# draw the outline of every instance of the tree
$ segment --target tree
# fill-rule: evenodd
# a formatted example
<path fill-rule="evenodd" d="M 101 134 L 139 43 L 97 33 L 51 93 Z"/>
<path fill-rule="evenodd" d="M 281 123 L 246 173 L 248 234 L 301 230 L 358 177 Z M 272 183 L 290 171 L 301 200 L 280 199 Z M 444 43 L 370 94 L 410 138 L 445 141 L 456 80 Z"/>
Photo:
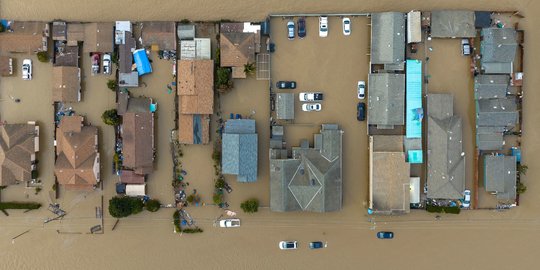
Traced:
<path fill-rule="evenodd" d="M 258 211 L 259 203 L 258 199 L 249 199 L 245 201 L 240 205 L 240 206 L 245 213 L 253 213 Z"/>
<path fill-rule="evenodd" d="M 216 84 L 218 89 L 221 93 L 225 93 L 231 89 L 233 88 L 233 83 L 231 79 L 231 74 L 232 72 L 230 68 L 220 67 L 217 70 L 217 80 Z"/>
<path fill-rule="evenodd" d="M 118 85 L 116 80 L 112 79 L 111 79 L 107 81 L 107 86 L 110 90 L 115 91 Z"/>
<path fill-rule="evenodd" d="M 226 183 L 223 176 L 221 176 L 216 180 L 215 184 L 215 188 L 217 189 L 221 189 L 224 188 Z"/>
<path fill-rule="evenodd" d="M 48 52 L 42 51 L 41 51 L 37 53 L 37 57 L 40 62 L 44 62 L 44 63 L 49 61 L 49 57 L 47 53 Z"/>
<path fill-rule="evenodd" d="M 247 75 L 253 75 L 255 73 L 256 69 L 255 65 L 253 64 L 255 63 L 249 63 L 244 65 L 244 73 Z"/>
<path fill-rule="evenodd" d="M 218 193 L 214 193 L 213 196 L 213 200 L 214 204 L 219 205 L 223 202 L 223 195 Z"/>
<path fill-rule="evenodd" d="M 105 124 L 115 126 L 121 124 L 121 120 L 120 116 L 117 115 L 117 110 L 115 109 L 105 111 L 102 115 L 102 119 Z"/>
<path fill-rule="evenodd" d="M 523 165 L 520 163 L 518 163 L 517 168 L 518 173 L 523 174 L 521 175 L 526 175 L 527 169 L 528 171 L 528 167 L 527 165 Z"/>
<path fill-rule="evenodd" d="M 109 202 L 109 211 L 110 215 L 116 218 L 120 218 L 129 216 L 132 213 L 130 201 L 125 199 L 130 197 L 113 197 Z"/>
<path fill-rule="evenodd" d="M 516 190 L 517 194 L 522 194 L 526 192 L 527 188 L 521 181 L 517 183 Z"/>
<path fill-rule="evenodd" d="M 157 212 L 160 208 L 161 203 L 160 202 L 159 200 L 151 199 L 146 202 L 146 210 L 150 211 L 151 212 Z"/>

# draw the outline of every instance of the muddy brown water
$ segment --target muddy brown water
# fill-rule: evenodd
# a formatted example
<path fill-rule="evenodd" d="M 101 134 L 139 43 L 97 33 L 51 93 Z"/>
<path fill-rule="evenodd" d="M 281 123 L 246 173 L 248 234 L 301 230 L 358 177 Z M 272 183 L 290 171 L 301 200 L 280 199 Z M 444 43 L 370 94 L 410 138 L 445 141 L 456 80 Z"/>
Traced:
<path fill-rule="evenodd" d="M 111 232 L 115 219 L 105 215 L 105 235 L 87 235 L 88 228 L 97 222 L 93 212 L 103 192 L 73 194 L 65 197 L 67 210 L 72 212 L 64 220 L 43 225 L 43 219 L 52 215 L 45 209 L 25 213 L 10 210 L 10 217 L 0 217 L 0 269 L 170 269 L 181 268 L 204 269 L 364 269 L 452 269 L 458 267 L 465 269 L 536 269 L 540 236 L 539 227 L 540 207 L 538 203 L 540 186 L 534 178 L 538 173 L 539 150 L 540 116 L 533 111 L 540 100 L 540 95 L 534 88 L 540 81 L 534 63 L 540 62 L 540 34 L 536 29 L 540 22 L 535 12 L 540 11 L 540 4 L 536 1 L 385 1 L 320 1 L 223 1 L 78 1 L 58 0 L 53 6 L 47 1 L 2 0 L 0 4 L 0 17 L 25 20 L 43 20 L 62 19 L 79 21 L 148 20 L 218 20 L 223 18 L 238 20 L 261 20 L 269 13 L 372 11 L 395 10 L 469 9 L 520 10 L 527 17 L 519 23 L 526 32 L 524 69 L 525 81 L 523 157 L 529 168 L 525 182 L 529 190 L 521 198 L 521 206 L 509 212 L 467 211 L 457 216 L 445 216 L 439 221 L 424 212 L 414 212 L 404 217 L 376 217 L 369 222 L 364 209 L 367 151 L 362 148 L 365 144 L 365 129 L 353 126 L 355 121 L 343 120 L 345 148 L 344 183 L 344 209 L 336 213 L 273 213 L 263 206 L 258 213 L 251 215 L 238 213 L 243 223 L 241 228 L 227 230 L 213 227 L 213 221 L 223 213 L 213 206 L 190 207 L 190 212 L 205 232 L 199 235 L 176 235 L 172 233 L 171 210 L 163 209 L 156 213 L 144 213 L 122 220 L 115 231 Z M 0 118 L 9 122 L 36 120 L 43 124 L 41 142 L 40 167 L 52 168 L 52 107 L 50 103 L 51 67 L 34 59 L 34 81 L 24 82 L 17 77 L 0 80 Z M 249 114 L 256 107 L 257 130 L 259 134 L 259 182 L 255 184 L 237 184 L 232 177 L 228 177 L 234 189 L 228 200 L 235 210 L 241 201 L 252 196 L 259 197 L 264 206 L 268 202 L 267 155 L 268 113 L 267 86 L 264 81 L 246 80 L 236 83 L 237 88 L 222 98 L 224 114 L 233 113 Z M 295 57 L 296 63 L 287 62 L 278 51 L 274 57 L 274 76 L 284 76 L 289 68 L 323 69 L 325 64 L 337 69 L 336 60 L 358 68 L 358 76 L 366 76 L 366 66 L 354 64 L 349 55 L 365 62 L 365 52 L 343 52 L 366 46 L 369 38 L 358 34 L 368 33 L 362 18 L 353 23 L 352 40 L 346 40 L 333 29 L 329 40 L 321 41 L 311 32 L 305 42 L 314 42 L 314 48 L 326 47 L 325 59 L 314 63 L 315 51 L 301 50 L 302 45 L 286 44 L 284 23 L 279 18 L 271 23 L 277 26 L 278 46 L 289 47 L 306 57 Z M 144 80 L 149 86 L 134 91 L 155 98 L 159 104 L 157 119 L 158 170 L 150 179 L 149 192 L 164 202 L 171 198 L 170 177 L 172 173 L 168 147 L 169 132 L 172 127 L 172 101 L 164 88 L 170 79 L 169 63 L 155 60 L 153 74 Z M 109 174 L 113 133 L 111 128 L 101 125 L 99 117 L 104 109 L 114 106 L 114 94 L 105 88 L 106 76 L 92 76 L 85 69 L 84 102 L 73 106 L 79 112 L 85 114 L 90 122 L 100 127 L 101 152 L 104 158 L 104 198 L 110 198 L 114 192 L 114 177 Z M 212 176 L 211 146 L 190 146 L 185 148 L 184 164 L 193 178 L 192 183 L 204 193 L 203 199 L 211 202 Z M 299 81 L 307 87 L 346 89 L 355 75 L 343 70 L 344 81 L 331 84 L 334 79 L 317 74 L 312 81 L 309 75 L 296 71 Z M 337 95 L 323 104 L 329 113 L 321 113 L 321 121 L 342 121 L 334 114 L 342 112 L 345 118 L 355 112 L 350 107 L 356 100 Z M 433 79 L 430 89 L 441 92 L 454 90 L 456 107 L 470 108 L 470 102 L 454 87 L 469 84 L 466 80 L 457 82 L 442 77 Z M 14 199 L 48 201 L 50 184 L 46 184 L 43 191 L 37 196 L 20 186 L 2 191 L 2 200 Z M 291 129 L 287 136 L 293 144 L 301 138 L 311 139 L 318 126 Z M 452 67 L 455 54 L 437 54 L 430 66 L 433 72 L 444 72 L 444 67 L 434 67 L 435 63 Z M 300 251 L 281 252 L 276 245 L 281 240 L 299 240 Z M 373 235 L 379 230 L 393 230 L 397 237 L 391 241 L 378 241 Z M 317 251 L 307 250 L 307 243 L 314 240 L 328 241 L 328 248 Z M 455 44 L 442 44 L 434 48 L 456 49 Z M 53 172 L 44 170 L 42 177 L 49 182 Z M 299 121 L 309 122 L 309 116 L 298 112 Z M 22 98 L 20 103 L 11 102 L 10 95 Z M 13 237 L 29 229 L 30 232 L 12 241 Z M 313 29 L 316 22 L 308 20 L 308 28 Z M 27 56 L 17 55 L 18 62 Z M 83 65 L 89 63 L 84 54 Z M 358 180 L 349 178 L 358 174 Z M 359 142 L 352 139 L 360 135 Z"/>

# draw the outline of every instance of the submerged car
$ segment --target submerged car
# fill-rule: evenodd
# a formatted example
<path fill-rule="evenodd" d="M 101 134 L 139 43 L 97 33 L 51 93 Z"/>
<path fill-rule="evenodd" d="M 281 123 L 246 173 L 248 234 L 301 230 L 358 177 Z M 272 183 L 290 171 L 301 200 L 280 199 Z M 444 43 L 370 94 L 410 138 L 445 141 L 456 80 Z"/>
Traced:
<path fill-rule="evenodd" d="M 306 24 L 305 19 L 304 17 L 300 17 L 297 22 L 298 26 L 298 36 L 301 40 L 302 39 L 306 36 Z"/>
<path fill-rule="evenodd" d="M 363 102 L 359 102 L 357 105 L 357 120 L 360 121 L 364 121 L 366 116 L 365 110 L 366 111 L 365 107 L 365 103 Z"/>
<path fill-rule="evenodd" d="M 327 37 L 328 35 L 328 17 L 326 16 L 320 16 L 319 19 L 319 36 L 322 37 Z"/>
<path fill-rule="evenodd" d="M 394 235 L 394 233 L 392 232 L 385 231 L 381 231 L 377 233 L 377 238 L 382 239 L 393 239 Z"/>
<path fill-rule="evenodd" d="M 349 36 L 351 33 L 351 20 L 347 17 L 343 18 L 342 20 L 343 34 L 347 36 Z"/>
<path fill-rule="evenodd" d="M 464 199 L 462 205 L 463 208 L 467 208 L 470 207 L 471 195 L 471 191 L 469 190 L 465 190 L 464 193 Z"/>
<path fill-rule="evenodd" d="M 302 110 L 307 112 L 316 111 L 321 111 L 322 107 L 320 103 L 304 103 L 302 106 Z"/>
<path fill-rule="evenodd" d="M 462 55 L 467 56 L 471 54 L 471 47 L 469 41 L 469 39 L 465 38 L 464 37 L 461 41 L 462 47 Z"/>
<path fill-rule="evenodd" d="M 103 55 L 103 59 L 102 63 L 103 67 L 103 73 L 109 75 L 111 74 L 111 55 L 107 53 Z"/>
<path fill-rule="evenodd" d="M 220 227 L 227 228 L 229 228 L 240 227 L 241 223 L 240 224 L 240 219 L 223 219 L 225 220 L 220 220 L 219 225 L 220 223 Z"/>
<path fill-rule="evenodd" d="M 294 81 L 279 81 L 276 83 L 276 87 L 279 89 L 295 89 L 296 87 L 296 82 Z"/>
<path fill-rule="evenodd" d="M 357 86 L 357 95 L 358 99 L 364 99 L 365 97 L 365 81 L 358 81 Z"/>
<path fill-rule="evenodd" d="M 25 59 L 23 60 L 22 69 L 22 79 L 25 80 L 32 80 L 32 60 L 30 59 Z"/>
<path fill-rule="evenodd" d="M 287 23 L 288 35 L 288 39 L 290 40 L 294 40 L 295 34 L 295 25 L 294 20 L 293 22 L 292 20 Z"/>
<path fill-rule="evenodd" d="M 279 248 L 283 250 L 288 250 L 297 249 L 298 245 L 297 241 L 283 241 L 279 242 Z"/>
<path fill-rule="evenodd" d="M 95 74 L 99 73 L 100 69 L 100 55 L 97 53 L 96 53 L 92 55 L 92 74 Z"/>
<path fill-rule="evenodd" d="M 323 100 L 323 93 L 317 92 L 303 92 L 299 93 L 299 100 L 302 101 L 319 101 Z"/>
<path fill-rule="evenodd" d="M 313 241 L 315 242 L 310 242 L 309 244 L 309 248 L 312 249 L 318 249 L 326 247 L 326 244 L 322 243 L 324 242 L 318 241 Z"/>

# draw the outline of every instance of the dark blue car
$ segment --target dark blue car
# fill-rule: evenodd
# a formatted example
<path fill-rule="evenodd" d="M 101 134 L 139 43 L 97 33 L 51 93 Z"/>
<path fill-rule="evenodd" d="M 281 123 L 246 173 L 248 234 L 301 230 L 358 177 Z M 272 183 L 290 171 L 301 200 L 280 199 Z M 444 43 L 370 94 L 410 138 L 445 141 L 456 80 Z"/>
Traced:
<path fill-rule="evenodd" d="M 306 36 L 306 26 L 305 19 L 304 17 L 300 17 L 297 22 L 298 28 L 298 36 L 301 40 L 302 39 Z"/>
<path fill-rule="evenodd" d="M 364 121 L 366 116 L 365 107 L 365 103 L 363 102 L 359 102 L 357 106 L 357 120 L 360 121 Z"/>
<path fill-rule="evenodd" d="M 309 248 L 312 249 L 319 249 L 325 247 L 325 243 L 324 245 L 323 242 L 319 241 L 314 241 L 316 242 L 310 242 L 309 244 Z"/>
<path fill-rule="evenodd" d="M 394 236 L 393 232 L 388 232 L 382 231 L 377 233 L 377 238 L 382 239 L 392 239 Z"/>

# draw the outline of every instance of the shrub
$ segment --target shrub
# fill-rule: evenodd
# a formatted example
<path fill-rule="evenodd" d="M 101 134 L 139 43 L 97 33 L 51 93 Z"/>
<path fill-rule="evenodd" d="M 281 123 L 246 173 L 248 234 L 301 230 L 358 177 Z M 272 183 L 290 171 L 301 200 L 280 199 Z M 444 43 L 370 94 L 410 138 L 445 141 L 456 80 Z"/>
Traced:
<path fill-rule="evenodd" d="M 113 197 L 109 202 L 109 212 L 113 217 L 117 218 L 126 217 L 132 214 L 140 213 L 143 209 L 144 203 L 139 198 L 129 197 Z"/>
<path fill-rule="evenodd" d="M 219 90 L 223 93 L 233 88 L 233 83 L 231 79 L 231 74 L 232 72 L 230 68 L 223 67 L 219 67 L 217 70 L 217 80 L 216 84 L 218 89 Z"/>
<path fill-rule="evenodd" d="M 213 200 L 214 204 L 218 205 L 222 203 L 223 201 L 223 195 L 218 193 L 214 193 L 213 196 Z"/>
<path fill-rule="evenodd" d="M 43 189 L 40 187 L 36 187 L 35 190 L 35 195 L 39 195 L 37 194 Z"/>
<path fill-rule="evenodd" d="M 221 176 L 216 180 L 215 184 L 215 188 L 217 189 L 221 189 L 225 187 L 225 183 L 226 185 L 224 178 L 223 180 L 223 176 Z"/>
<path fill-rule="evenodd" d="M 258 199 L 249 199 L 245 201 L 240 205 L 240 206 L 245 213 L 253 213 L 258 211 L 259 203 Z"/>
<path fill-rule="evenodd" d="M 57 187 L 57 183 L 54 183 L 52 186 L 52 191 L 56 192 Z"/>
<path fill-rule="evenodd" d="M 188 199 L 186 199 L 188 203 L 199 203 L 200 201 L 201 200 L 199 195 L 197 194 L 191 194 L 186 198 Z"/>
<path fill-rule="evenodd" d="M 426 209 L 428 212 L 435 213 L 440 213 L 459 214 L 460 212 L 460 208 L 456 206 L 454 207 L 435 206 L 433 205 L 428 204 L 427 206 L 426 204 Z"/>
<path fill-rule="evenodd" d="M 178 211 L 175 211 L 173 214 L 173 223 L 175 227 L 175 232 L 177 233 L 181 232 L 180 221 L 180 215 Z"/>
<path fill-rule="evenodd" d="M 253 75 L 255 73 L 256 69 L 255 65 L 253 64 L 255 63 L 249 63 L 244 65 L 244 73 L 247 75 Z"/>
<path fill-rule="evenodd" d="M 45 63 L 49 61 L 49 56 L 46 51 L 42 51 L 37 53 L 37 57 L 40 62 L 44 62 Z"/>
<path fill-rule="evenodd" d="M 180 20 L 180 23 L 183 24 L 189 24 L 190 22 L 190 20 L 188 19 L 184 19 Z"/>
<path fill-rule="evenodd" d="M 187 228 L 182 230 L 183 233 L 190 233 L 188 234 L 197 233 L 201 233 L 204 231 L 201 228 L 197 227 L 193 228 Z"/>
<path fill-rule="evenodd" d="M 107 86 L 110 90 L 115 91 L 118 85 L 116 80 L 112 79 L 109 79 L 107 82 Z"/>
<path fill-rule="evenodd" d="M 41 205 L 40 203 L 32 202 L 0 202 L 0 210 L 11 209 L 38 209 L 42 206 Z"/>
<path fill-rule="evenodd" d="M 152 199 L 147 201 L 145 206 L 147 211 L 153 212 L 157 212 L 160 208 L 161 203 L 160 202 L 159 200 Z"/>
<path fill-rule="evenodd" d="M 120 116 L 117 115 L 117 110 L 115 109 L 105 111 L 102 115 L 102 119 L 105 124 L 115 126 L 121 124 L 121 120 Z"/>
<path fill-rule="evenodd" d="M 520 180 L 517 184 L 516 189 L 516 193 L 518 194 L 522 194 L 526 192 L 527 188 Z"/>

